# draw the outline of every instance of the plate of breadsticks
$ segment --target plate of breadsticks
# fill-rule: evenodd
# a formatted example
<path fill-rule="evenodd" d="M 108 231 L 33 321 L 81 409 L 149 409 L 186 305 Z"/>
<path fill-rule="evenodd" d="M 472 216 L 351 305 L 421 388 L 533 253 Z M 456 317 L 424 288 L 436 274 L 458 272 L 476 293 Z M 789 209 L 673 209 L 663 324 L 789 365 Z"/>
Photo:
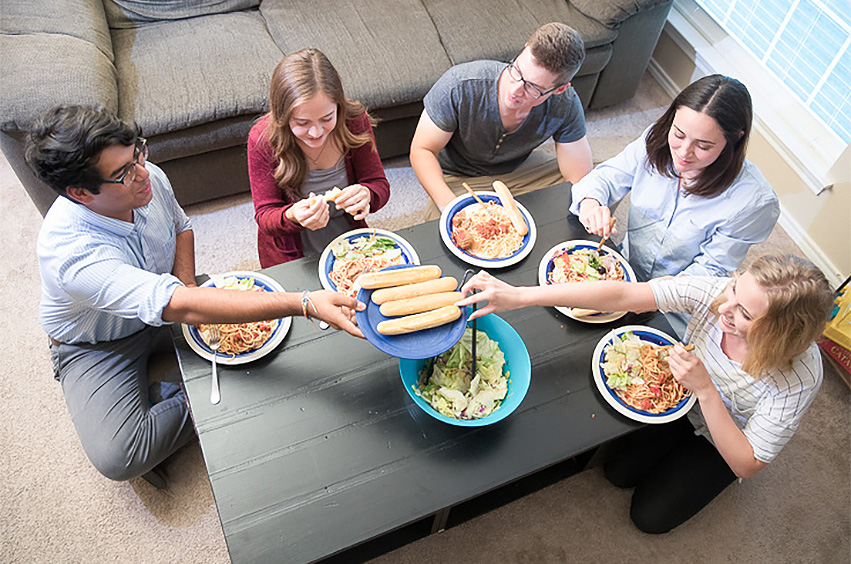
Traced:
<path fill-rule="evenodd" d="M 467 323 L 468 308 L 454 305 L 463 297 L 457 288 L 458 282 L 456 278 L 444 275 L 440 267 L 436 265 L 417 265 L 408 264 L 391 266 L 378 271 L 361 275 L 358 280 L 359 291 L 357 298 L 367 306 L 365 310 L 356 312 L 357 323 L 367 340 L 380 350 L 395 357 L 409 359 L 431 358 L 444 352 L 460 341 Z"/>

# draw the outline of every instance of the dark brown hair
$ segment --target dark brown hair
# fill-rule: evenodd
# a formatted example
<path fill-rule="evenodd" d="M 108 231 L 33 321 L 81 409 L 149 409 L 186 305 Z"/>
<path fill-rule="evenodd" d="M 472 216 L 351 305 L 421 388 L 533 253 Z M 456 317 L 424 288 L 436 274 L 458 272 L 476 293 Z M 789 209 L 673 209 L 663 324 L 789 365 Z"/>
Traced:
<path fill-rule="evenodd" d="M 703 113 L 714 119 L 724 134 L 726 145 L 715 161 L 700 171 L 695 183 L 687 187 L 688 192 L 700 196 L 714 196 L 726 190 L 733 182 L 742 168 L 752 123 L 752 101 L 747 88 L 737 80 L 716 74 L 699 79 L 680 92 L 663 115 L 653 124 L 646 138 L 646 145 L 649 164 L 659 173 L 670 178 L 679 178 L 673 163 L 668 137 L 677 109 L 684 107 Z"/>
<path fill-rule="evenodd" d="M 61 105 L 49 109 L 38 117 L 26 135 L 25 144 L 25 159 L 35 175 L 60 195 L 67 197 L 66 189 L 70 187 L 83 188 L 94 194 L 98 194 L 103 181 L 96 167 L 101 152 L 112 145 L 132 146 L 142 132 L 137 124 L 121 120 L 111 111 L 101 106 Z"/>
<path fill-rule="evenodd" d="M 361 103 L 349 100 L 345 96 L 339 74 L 325 55 L 317 49 L 305 49 L 286 56 L 274 69 L 270 85 L 270 107 L 266 135 L 279 162 L 274 174 L 277 185 L 294 199 L 298 199 L 299 188 L 308 174 L 308 166 L 305 155 L 297 143 L 289 122 L 295 108 L 320 92 L 324 92 L 337 106 L 337 123 L 326 143 L 335 143 L 344 153 L 373 141 L 369 131 L 356 135 L 349 130 L 345 122 L 363 115 L 367 111 Z M 370 116 L 370 123 L 375 126 L 375 121 Z"/>

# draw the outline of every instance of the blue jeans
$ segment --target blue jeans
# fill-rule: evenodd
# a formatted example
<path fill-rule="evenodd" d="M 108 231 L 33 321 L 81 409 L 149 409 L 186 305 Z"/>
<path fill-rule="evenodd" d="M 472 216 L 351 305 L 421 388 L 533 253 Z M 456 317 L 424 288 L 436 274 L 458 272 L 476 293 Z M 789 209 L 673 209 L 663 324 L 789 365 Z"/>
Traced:
<path fill-rule="evenodd" d="M 52 344 L 50 348 L 55 372 L 61 383 L 67 406 L 84 450 L 92 464 L 105 476 L 114 480 L 125 480 L 145 474 L 194 437 L 194 429 L 183 391 L 151 407 L 148 401 L 148 360 L 155 348 L 169 332 L 168 327 L 149 327 L 124 339 L 94 344 Z"/>

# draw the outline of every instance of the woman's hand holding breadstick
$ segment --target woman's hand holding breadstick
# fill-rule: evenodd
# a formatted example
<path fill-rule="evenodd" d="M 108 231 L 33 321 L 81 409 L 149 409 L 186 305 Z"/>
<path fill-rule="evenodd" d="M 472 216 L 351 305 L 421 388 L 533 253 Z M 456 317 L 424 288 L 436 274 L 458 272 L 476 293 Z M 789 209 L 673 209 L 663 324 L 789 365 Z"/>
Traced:
<path fill-rule="evenodd" d="M 367 187 L 360 184 L 353 184 L 343 189 L 339 195 L 334 199 L 335 204 L 341 209 L 352 215 L 355 220 L 363 220 L 368 216 L 370 209 L 371 192 Z"/>
<path fill-rule="evenodd" d="M 327 225 L 330 218 L 330 212 L 324 199 L 312 193 L 308 197 L 296 202 L 286 210 L 286 218 L 296 223 L 307 229 L 316 230 L 323 228 Z"/>

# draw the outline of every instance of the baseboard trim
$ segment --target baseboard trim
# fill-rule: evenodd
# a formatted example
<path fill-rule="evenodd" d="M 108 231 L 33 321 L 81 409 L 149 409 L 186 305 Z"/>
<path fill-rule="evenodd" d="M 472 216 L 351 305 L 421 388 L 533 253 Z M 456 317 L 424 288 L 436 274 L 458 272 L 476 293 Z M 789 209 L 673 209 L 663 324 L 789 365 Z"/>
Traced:
<path fill-rule="evenodd" d="M 682 89 L 682 87 L 678 86 L 675 82 L 659 63 L 655 59 L 651 58 L 648 65 L 648 71 L 666 93 L 673 99 Z"/>
<path fill-rule="evenodd" d="M 781 211 L 778 223 L 792 240 L 801 250 L 805 257 L 819 267 L 828 279 L 833 288 L 838 288 L 840 284 L 844 281 L 846 277 L 832 262 L 829 258 L 819 247 L 806 232 L 806 230 L 781 206 Z"/>
<path fill-rule="evenodd" d="M 778 223 L 792 240 L 801 250 L 805 257 L 819 267 L 835 288 L 839 286 L 846 278 L 812 239 L 801 225 L 781 206 L 781 212 Z M 658 62 L 651 58 L 648 66 L 648 70 L 653 78 L 657 81 L 662 89 L 673 98 L 683 89 L 670 76 Z"/>

